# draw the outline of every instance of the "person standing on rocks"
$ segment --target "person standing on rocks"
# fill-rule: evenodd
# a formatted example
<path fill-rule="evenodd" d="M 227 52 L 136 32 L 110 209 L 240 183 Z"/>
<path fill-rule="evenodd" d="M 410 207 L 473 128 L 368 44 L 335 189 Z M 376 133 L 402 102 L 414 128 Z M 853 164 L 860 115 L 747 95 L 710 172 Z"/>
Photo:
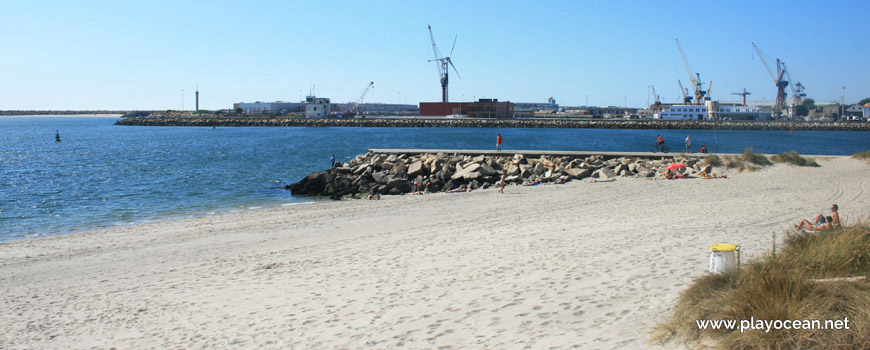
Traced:
<path fill-rule="evenodd" d="M 500 133 L 497 135 L 496 146 L 496 150 L 500 152 L 502 149 L 502 145 L 503 139 Z"/>
<path fill-rule="evenodd" d="M 330 159 L 330 168 L 334 168 L 335 166 L 336 159 L 334 155 L 333 153 Z"/>
<path fill-rule="evenodd" d="M 691 146 L 691 142 L 690 135 L 687 135 L 687 138 L 685 139 L 686 151 L 687 153 L 691 153 L 692 151 Z"/>

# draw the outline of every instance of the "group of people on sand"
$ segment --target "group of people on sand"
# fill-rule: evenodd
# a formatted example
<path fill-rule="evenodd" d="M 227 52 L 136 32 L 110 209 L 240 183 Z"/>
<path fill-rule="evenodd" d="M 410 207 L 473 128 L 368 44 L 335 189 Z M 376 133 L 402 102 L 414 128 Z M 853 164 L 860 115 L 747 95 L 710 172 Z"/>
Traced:
<path fill-rule="evenodd" d="M 794 227 L 796 231 L 804 230 L 808 232 L 831 231 L 840 228 L 840 219 L 838 213 L 838 204 L 832 204 L 831 208 L 831 215 L 825 216 L 818 214 L 813 221 L 810 221 L 803 219 L 796 225 Z"/>

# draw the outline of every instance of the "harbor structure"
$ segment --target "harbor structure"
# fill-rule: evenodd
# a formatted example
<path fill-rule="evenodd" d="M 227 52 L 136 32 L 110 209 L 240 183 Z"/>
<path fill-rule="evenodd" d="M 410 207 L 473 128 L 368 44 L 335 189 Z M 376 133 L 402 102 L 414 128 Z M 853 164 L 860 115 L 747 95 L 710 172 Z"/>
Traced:
<path fill-rule="evenodd" d="M 512 118 L 514 115 L 515 104 L 511 102 L 500 102 L 496 99 L 488 99 L 482 98 L 475 102 L 420 102 L 420 116 L 429 117 L 464 116 L 472 118 Z"/>
<path fill-rule="evenodd" d="M 696 121 L 705 120 L 766 120 L 770 119 L 770 112 L 762 109 L 756 106 L 745 106 L 741 104 L 722 104 L 718 101 L 706 101 L 705 105 L 684 104 L 676 105 L 672 105 L 666 110 L 654 115 L 653 118 L 663 120 L 684 120 L 688 121 L 692 120 Z"/>

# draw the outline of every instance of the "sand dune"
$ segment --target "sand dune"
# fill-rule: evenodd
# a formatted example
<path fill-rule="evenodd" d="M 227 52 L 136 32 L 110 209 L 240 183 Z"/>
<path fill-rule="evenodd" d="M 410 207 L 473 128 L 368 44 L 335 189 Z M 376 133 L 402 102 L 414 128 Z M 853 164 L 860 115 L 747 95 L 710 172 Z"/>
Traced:
<path fill-rule="evenodd" d="M 782 237 L 789 224 L 824 211 L 832 203 L 839 203 L 844 220 L 856 219 L 870 210 L 870 164 L 842 157 L 821 159 L 819 169 L 778 165 L 753 173 L 730 174 L 728 179 L 649 180 L 623 178 L 607 183 L 574 182 L 564 185 L 507 188 L 503 195 L 491 189 L 459 194 L 385 197 L 380 201 L 327 202 L 4 243 L 0 245 L 0 348 L 420 348 L 647 348 L 651 326 L 664 318 L 678 295 L 692 279 L 706 271 L 709 245 L 715 242 L 741 243 L 745 256 L 760 255 L 771 246 L 772 231 Z"/>

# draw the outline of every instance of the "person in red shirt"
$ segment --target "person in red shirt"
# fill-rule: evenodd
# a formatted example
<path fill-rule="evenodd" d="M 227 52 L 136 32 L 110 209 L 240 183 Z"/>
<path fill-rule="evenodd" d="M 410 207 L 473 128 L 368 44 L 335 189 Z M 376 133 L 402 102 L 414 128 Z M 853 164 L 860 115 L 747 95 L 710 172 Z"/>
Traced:
<path fill-rule="evenodd" d="M 500 133 L 499 135 L 498 133 L 496 143 L 496 147 L 497 151 L 501 151 L 502 149 L 502 145 L 503 139 Z"/>

